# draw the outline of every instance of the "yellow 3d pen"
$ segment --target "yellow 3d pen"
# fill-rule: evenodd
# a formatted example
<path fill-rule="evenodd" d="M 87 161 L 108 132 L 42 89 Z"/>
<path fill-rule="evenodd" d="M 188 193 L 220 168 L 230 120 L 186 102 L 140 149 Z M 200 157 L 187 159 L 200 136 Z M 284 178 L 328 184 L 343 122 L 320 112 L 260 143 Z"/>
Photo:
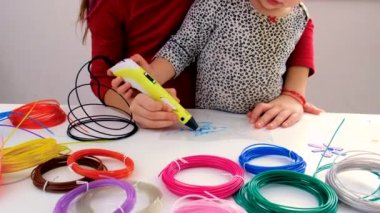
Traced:
<path fill-rule="evenodd" d="M 141 67 L 132 60 L 130 59 L 124 59 L 118 63 L 110 69 L 116 77 L 117 76 L 123 78 L 125 81 L 130 83 L 132 87 L 138 90 L 143 93 L 148 95 L 155 100 L 164 102 L 172 108 L 174 113 L 178 116 L 178 120 L 182 123 L 194 130 L 198 129 L 198 125 L 190 113 L 184 108 L 157 82 Z"/>

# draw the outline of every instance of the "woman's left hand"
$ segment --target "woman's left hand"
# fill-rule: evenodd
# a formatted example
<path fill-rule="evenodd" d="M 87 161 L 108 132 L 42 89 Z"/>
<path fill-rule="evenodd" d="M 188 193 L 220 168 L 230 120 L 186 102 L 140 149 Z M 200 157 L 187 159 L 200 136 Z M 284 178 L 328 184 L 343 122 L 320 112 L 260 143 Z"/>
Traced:
<path fill-rule="evenodd" d="M 264 127 L 268 129 L 274 129 L 278 127 L 282 127 L 286 128 L 291 126 L 298 122 L 302 117 L 304 111 L 304 107 L 295 99 L 289 96 L 284 95 L 280 95 L 280 96 L 268 103 L 261 103 L 257 104 L 253 110 L 247 114 L 249 121 L 254 127 L 259 129 Z M 311 111 L 316 115 L 318 110 L 314 105 L 310 105 L 312 109 L 305 108 L 305 111 Z"/>

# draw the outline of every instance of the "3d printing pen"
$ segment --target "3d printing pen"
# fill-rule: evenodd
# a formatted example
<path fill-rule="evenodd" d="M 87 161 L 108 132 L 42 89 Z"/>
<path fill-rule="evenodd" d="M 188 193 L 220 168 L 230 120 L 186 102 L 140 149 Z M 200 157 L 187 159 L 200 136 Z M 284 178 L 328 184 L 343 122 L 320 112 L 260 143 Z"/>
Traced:
<path fill-rule="evenodd" d="M 140 66 L 130 59 L 124 59 L 118 63 L 110 69 L 115 76 L 122 77 L 125 81 L 130 83 L 132 87 L 149 96 L 156 100 L 164 102 L 172 108 L 174 113 L 176 113 L 179 121 L 194 130 L 198 129 L 198 125 L 190 113 L 177 102 L 173 97 Z"/>

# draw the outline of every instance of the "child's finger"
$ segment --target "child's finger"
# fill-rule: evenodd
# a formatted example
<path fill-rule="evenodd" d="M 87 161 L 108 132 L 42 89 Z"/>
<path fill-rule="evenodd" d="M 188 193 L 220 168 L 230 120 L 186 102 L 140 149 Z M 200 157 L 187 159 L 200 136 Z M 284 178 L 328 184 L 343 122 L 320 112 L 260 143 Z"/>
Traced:
<path fill-rule="evenodd" d="M 110 76 L 114 76 L 111 70 L 107 70 L 107 75 Z"/>
<path fill-rule="evenodd" d="M 162 102 L 153 100 L 152 98 L 144 94 L 138 94 L 134 99 L 133 103 L 131 106 L 131 110 L 141 114 L 145 113 L 149 113 L 147 115 L 151 112 L 160 112 L 158 111 L 167 112 L 171 112 L 172 110 L 172 108 Z"/>
<path fill-rule="evenodd" d="M 136 54 L 130 57 L 133 61 L 134 61 L 140 66 L 144 69 L 147 70 L 151 70 L 149 69 L 150 67 L 150 66 L 148 62 L 140 55 L 138 54 Z"/>
<path fill-rule="evenodd" d="M 318 115 L 319 114 L 322 112 L 323 112 L 325 111 L 321 109 L 310 103 L 306 103 L 303 108 L 304 110 L 304 112 Z"/>
<path fill-rule="evenodd" d="M 135 98 L 132 103 L 130 108 L 133 115 L 135 121 L 141 126 L 145 128 L 158 128 L 167 127 L 176 123 L 177 121 L 177 117 L 171 110 L 167 112 L 165 108 L 169 108 L 169 106 L 157 101 L 155 101 L 149 97 L 143 94 L 138 94 Z"/>
<path fill-rule="evenodd" d="M 174 109 L 170 106 L 164 103 L 163 102 L 162 110 L 166 112 L 172 112 L 173 110 Z"/>
<path fill-rule="evenodd" d="M 134 94 L 133 95 L 134 91 L 133 89 L 129 89 L 123 96 L 127 101 L 129 103 L 130 103 L 134 100 L 132 98 Z"/>
<path fill-rule="evenodd" d="M 291 113 L 291 111 L 285 110 L 282 111 L 276 115 L 274 119 L 268 124 L 266 126 L 267 129 L 274 129 L 280 126 L 283 126 L 284 121 L 285 121 L 290 117 Z"/>
<path fill-rule="evenodd" d="M 248 114 L 250 122 L 251 123 L 255 123 L 261 115 L 272 107 L 272 105 L 267 103 L 260 103 L 255 106 L 255 108 Z"/>
<path fill-rule="evenodd" d="M 123 93 L 124 93 L 128 90 L 132 88 L 131 87 L 130 84 L 126 83 L 123 84 L 118 87 L 118 92 Z"/>
<path fill-rule="evenodd" d="M 298 122 L 301 118 L 302 117 L 302 113 L 294 113 L 292 114 L 283 122 L 281 126 L 285 128 L 288 127 L 292 126 L 293 125 Z"/>
<path fill-rule="evenodd" d="M 270 122 L 280 113 L 281 109 L 278 107 L 273 107 L 268 110 L 261 116 L 258 119 L 256 123 L 255 121 L 255 128 L 261 128 L 265 126 Z"/>
<path fill-rule="evenodd" d="M 178 102 L 180 102 L 180 100 L 177 96 L 176 90 L 173 88 L 166 88 L 167 92 L 174 98 L 176 98 L 174 99 Z"/>
<path fill-rule="evenodd" d="M 176 97 L 176 90 L 173 88 L 166 88 L 167 92 L 174 97 Z"/>
<path fill-rule="evenodd" d="M 139 118 L 135 118 L 135 120 L 139 125 L 140 127 L 148 129 L 159 129 L 166 128 L 172 126 L 176 124 L 176 122 L 171 120 L 151 120 L 145 117 L 137 117 Z"/>
<path fill-rule="evenodd" d="M 114 78 L 111 82 L 111 87 L 116 90 L 117 90 L 118 87 L 124 83 L 124 80 L 122 78 L 118 77 L 116 78 Z"/>

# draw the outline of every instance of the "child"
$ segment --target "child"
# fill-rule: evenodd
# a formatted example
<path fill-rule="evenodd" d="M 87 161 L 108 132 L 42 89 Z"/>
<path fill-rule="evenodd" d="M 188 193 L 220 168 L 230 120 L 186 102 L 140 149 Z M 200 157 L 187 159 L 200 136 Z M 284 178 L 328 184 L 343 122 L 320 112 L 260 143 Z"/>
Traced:
<path fill-rule="evenodd" d="M 270 129 L 280 126 L 285 127 L 291 126 L 301 118 L 306 101 L 304 97 L 307 79 L 313 72 L 313 60 L 303 66 L 292 66 L 287 70 L 286 64 L 309 22 L 309 18 L 305 6 L 298 0 L 197 0 L 191 7 L 180 29 L 161 49 L 156 55 L 155 59 L 149 66 L 139 55 L 132 58 L 150 72 L 161 84 L 179 75 L 186 66 L 197 60 L 196 96 L 195 107 L 200 108 L 220 110 L 236 113 L 247 113 L 250 120 L 258 129 L 264 126 Z M 131 110 L 137 114 L 145 113 L 142 105 L 149 100 L 137 100 L 138 104 L 132 105 Z M 285 82 L 283 76 L 286 71 Z M 316 114 L 320 112 L 314 108 Z"/>

